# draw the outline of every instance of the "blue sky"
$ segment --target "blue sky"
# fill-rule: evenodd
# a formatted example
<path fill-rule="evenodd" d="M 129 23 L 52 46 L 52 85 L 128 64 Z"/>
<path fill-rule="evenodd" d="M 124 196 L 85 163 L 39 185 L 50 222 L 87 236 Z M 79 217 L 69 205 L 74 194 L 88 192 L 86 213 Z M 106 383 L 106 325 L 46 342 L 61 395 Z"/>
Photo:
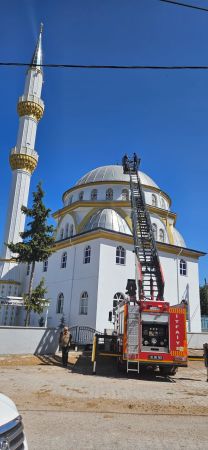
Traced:
<path fill-rule="evenodd" d="M 98 166 L 119 163 L 124 152 L 138 152 L 142 159 L 141 170 L 147 173 L 172 199 L 172 210 L 178 214 L 177 227 L 184 237 L 189 248 L 208 251 L 207 229 L 208 217 L 208 182 L 207 178 L 208 166 L 208 71 L 97 71 L 57 69 L 45 69 L 42 97 L 45 103 L 45 114 L 38 127 L 36 149 L 40 155 L 38 166 L 31 179 L 31 193 L 39 180 L 43 181 L 47 205 L 54 211 L 62 206 L 61 194 L 86 172 Z M 157 0 L 45 0 L 1 0 L 0 31 L 0 61 L 16 61 L 27 62 L 31 60 L 39 29 L 40 21 L 44 22 L 43 46 L 45 63 L 99 64 L 184 65 L 208 65 L 208 13 L 161 3 Z M 0 120 L 1 125 L 0 142 L 0 163 L 2 178 L 0 194 L 0 234 L 3 230 L 11 179 L 11 173 L 8 161 L 9 152 L 16 142 L 18 119 L 16 112 L 17 99 L 23 92 L 25 68 L 10 68 L 0 67 L 0 83 L 1 97 Z M 208 275 L 208 257 L 201 258 L 200 269 L 201 282 Z M 189 0 L 188 3 L 208 7 L 208 1 Z"/>

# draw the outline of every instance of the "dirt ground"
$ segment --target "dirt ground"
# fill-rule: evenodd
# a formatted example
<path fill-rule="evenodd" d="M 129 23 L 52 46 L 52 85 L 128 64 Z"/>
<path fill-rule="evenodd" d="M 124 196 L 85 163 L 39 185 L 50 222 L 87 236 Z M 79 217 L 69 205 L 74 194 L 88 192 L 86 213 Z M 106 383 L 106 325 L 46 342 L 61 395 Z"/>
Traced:
<path fill-rule="evenodd" d="M 164 378 L 150 374 L 142 377 L 134 373 L 129 376 L 118 373 L 115 364 L 110 360 L 98 361 L 97 374 L 92 376 L 90 358 L 88 354 L 82 355 L 74 352 L 70 354 L 70 363 L 67 369 L 61 368 L 59 355 L 54 358 L 34 357 L 0 357 L 0 391 L 13 399 L 23 417 L 30 450 L 49 450 L 62 449 L 67 450 L 96 449 L 175 449 L 208 449 L 208 384 L 206 380 L 206 370 L 202 361 L 189 361 L 189 368 L 181 368 L 175 377 Z"/>

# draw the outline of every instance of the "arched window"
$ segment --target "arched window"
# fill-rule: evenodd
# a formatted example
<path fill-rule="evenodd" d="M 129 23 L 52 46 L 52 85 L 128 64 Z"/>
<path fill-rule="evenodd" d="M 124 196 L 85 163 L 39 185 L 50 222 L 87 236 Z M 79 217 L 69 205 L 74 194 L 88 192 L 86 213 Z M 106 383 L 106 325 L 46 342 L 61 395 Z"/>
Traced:
<path fill-rule="evenodd" d="M 47 272 L 48 268 L 48 259 L 47 259 L 43 261 L 43 272 Z"/>
<path fill-rule="evenodd" d="M 1 290 L 1 296 L 4 296 L 5 286 L 6 285 L 2 285 Z"/>
<path fill-rule="evenodd" d="M 67 252 L 65 252 L 62 254 L 61 261 L 61 268 L 66 268 L 67 260 Z"/>
<path fill-rule="evenodd" d="M 69 236 L 69 224 L 67 223 L 65 227 L 65 238 L 68 238 Z"/>
<path fill-rule="evenodd" d="M 64 298 L 63 292 L 62 294 L 61 292 L 58 296 L 57 301 L 56 313 L 59 314 L 63 314 Z"/>
<path fill-rule="evenodd" d="M 180 262 L 180 275 L 186 276 L 187 274 L 187 264 L 185 260 L 181 259 Z"/>
<path fill-rule="evenodd" d="M 155 241 L 157 240 L 157 226 L 154 222 L 152 225 L 152 229 Z"/>
<path fill-rule="evenodd" d="M 79 194 L 79 201 L 82 201 L 84 197 L 84 193 L 82 190 Z"/>
<path fill-rule="evenodd" d="M 68 205 L 71 205 L 73 198 L 73 196 L 70 196 L 68 201 Z"/>
<path fill-rule="evenodd" d="M 72 223 L 70 226 L 70 234 L 69 232 L 70 236 L 71 237 L 72 237 L 74 232 L 74 228 Z"/>
<path fill-rule="evenodd" d="M 165 237 L 164 230 L 163 229 L 159 229 L 159 241 L 164 242 L 165 242 Z"/>
<path fill-rule="evenodd" d="M 26 275 L 28 276 L 30 273 L 30 265 L 28 262 L 27 266 L 27 270 Z"/>
<path fill-rule="evenodd" d="M 14 291 L 14 296 L 17 296 L 17 286 L 15 286 Z"/>
<path fill-rule="evenodd" d="M 106 200 L 113 200 L 113 189 L 112 188 L 108 188 L 106 191 Z"/>
<path fill-rule="evenodd" d="M 84 249 L 84 256 L 83 263 L 85 264 L 90 263 L 91 253 L 91 248 L 92 247 L 88 246 Z"/>
<path fill-rule="evenodd" d="M 162 209 L 166 209 L 166 207 L 164 199 L 161 197 L 160 200 L 161 207 Z"/>
<path fill-rule="evenodd" d="M 60 239 L 61 241 L 64 237 L 64 229 L 62 228 L 60 232 Z"/>
<path fill-rule="evenodd" d="M 91 192 L 91 200 L 94 200 L 92 201 L 97 200 L 97 189 L 93 189 Z"/>
<path fill-rule="evenodd" d="M 125 263 L 125 258 L 126 254 L 125 250 L 122 246 L 118 246 L 116 249 L 116 264 L 119 264 L 124 265 Z"/>
<path fill-rule="evenodd" d="M 122 192 L 122 200 L 124 201 L 128 201 L 129 199 L 129 191 L 127 189 L 123 189 Z"/>
<path fill-rule="evenodd" d="M 87 315 L 88 313 L 88 294 L 85 290 L 81 295 L 80 299 L 79 312 L 80 315 Z"/>
<path fill-rule="evenodd" d="M 155 194 L 152 194 L 152 204 L 153 206 L 157 206 L 157 198 Z"/>

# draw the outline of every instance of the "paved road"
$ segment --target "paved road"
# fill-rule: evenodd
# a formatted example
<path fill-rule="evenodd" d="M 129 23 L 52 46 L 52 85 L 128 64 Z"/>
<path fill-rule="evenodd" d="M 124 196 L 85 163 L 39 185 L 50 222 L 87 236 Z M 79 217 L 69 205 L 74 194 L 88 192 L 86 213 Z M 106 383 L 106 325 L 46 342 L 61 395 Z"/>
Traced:
<path fill-rule="evenodd" d="M 75 358 L 72 354 L 70 370 L 63 369 L 57 361 L 42 358 L 37 360 L 24 358 L 10 361 L 0 359 L 1 370 L 0 375 L 0 391 L 11 397 L 16 403 L 23 417 L 30 450 L 53 450 L 62 449 L 66 450 L 131 449 L 171 450 L 184 449 L 193 450 L 208 449 L 208 384 L 206 380 L 206 372 L 202 362 L 190 362 L 188 369 L 182 368 L 175 377 L 166 380 L 160 377 L 148 377 L 139 379 L 135 374 L 130 377 L 120 375 L 116 372 L 115 365 L 110 372 L 109 362 L 98 366 L 98 372 L 97 376 L 92 376 L 89 358 L 85 357 Z"/>

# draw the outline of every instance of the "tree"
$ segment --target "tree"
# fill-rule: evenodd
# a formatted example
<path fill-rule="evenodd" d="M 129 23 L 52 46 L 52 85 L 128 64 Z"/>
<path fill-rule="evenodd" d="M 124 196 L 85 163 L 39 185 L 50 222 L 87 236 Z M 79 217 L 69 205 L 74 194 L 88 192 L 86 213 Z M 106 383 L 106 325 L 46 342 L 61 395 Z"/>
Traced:
<path fill-rule="evenodd" d="M 24 214 L 32 220 L 28 222 L 25 231 L 20 234 L 22 241 L 15 244 L 10 242 L 7 247 L 15 254 L 14 257 L 18 262 L 30 264 L 31 268 L 27 298 L 27 312 L 28 310 L 26 325 L 29 323 L 30 311 L 29 305 L 32 301 L 32 293 L 35 265 L 36 262 L 47 260 L 54 250 L 54 238 L 53 234 L 55 229 L 52 225 L 47 225 L 47 220 L 50 214 L 50 209 L 47 209 L 43 203 L 44 193 L 42 189 L 41 182 L 37 186 L 37 191 L 33 193 L 33 201 L 32 208 L 28 208 L 23 205 L 21 209 Z"/>
<path fill-rule="evenodd" d="M 208 315 L 208 284 L 205 283 L 203 287 L 202 285 L 200 288 L 200 299 L 201 311 L 201 315 Z"/>
<path fill-rule="evenodd" d="M 42 278 L 40 282 L 36 287 L 36 288 L 32 290 L 30 297 L 29 294 L 24 294 L 23 297 L 24 305 L 26 312 L 26 316 L 25 323 L 29 325 L 30 323 L 30 312 L 33 311 L 38 314 L 42 314 L 44 310 L 49 304 L 49 299 L 45 299 L 45 295 L 47 292 L 47 290 L 44 284 L 44 278 Z"/>

